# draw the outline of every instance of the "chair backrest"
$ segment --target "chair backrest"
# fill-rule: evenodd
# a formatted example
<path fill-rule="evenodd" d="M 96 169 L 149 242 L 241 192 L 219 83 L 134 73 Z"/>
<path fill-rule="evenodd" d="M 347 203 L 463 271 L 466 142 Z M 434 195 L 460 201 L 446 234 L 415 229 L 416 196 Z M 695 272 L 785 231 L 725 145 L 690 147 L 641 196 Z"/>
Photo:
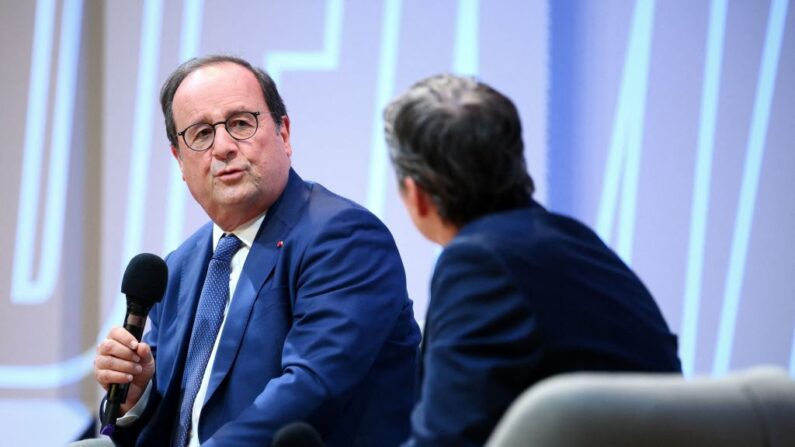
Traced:
<path fill-rule="evenodd" d="M 795 384 L 782 369 L 775 367 L 758 367 L 719 379 L 709 378 L 684 379 L 679 375 L 619 373 L 578 373 L 555 376 L 537 384 L 523 393 L 506 412 L 487 443 L 488 447 L 544 446 L 553 447 L 585 446 L 638 447 L 677 446 L 764 447 L 795 446 Z"/>

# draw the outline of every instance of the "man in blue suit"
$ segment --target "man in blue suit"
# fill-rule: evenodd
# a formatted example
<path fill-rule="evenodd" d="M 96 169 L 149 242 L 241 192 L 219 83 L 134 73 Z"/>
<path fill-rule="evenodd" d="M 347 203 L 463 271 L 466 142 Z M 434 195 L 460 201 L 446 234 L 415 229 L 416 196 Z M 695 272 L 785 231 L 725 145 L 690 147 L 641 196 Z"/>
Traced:
<path fill-rule="evenodd" d="M 402 198 L 415 225 L 425 237 L 444 246 L 433 275 L 423 342 L 422 382 L 419 398 L 412 415 L 412 434 L 405 446 L 482 446 L 506 409 L 521 392 L 545 377 L 575 370 L 680 372 L 676 341 L 649 292 L 635 274 L 587 227 L 572 219 L 549 212 L 532 199 L 534 185 L 526 170 L 520 121 L 514 103 L 494 89 L 472 79 L 441 74 L 419 82 L 391 103 L 385 111 L 385 126 L 391 159 L 399 181 Z"/>
<path fill-rule="evenodd" d="M 408 435 L 420 336 L 406 291 L 404 270 L 392 237 L 383 224 L 364 208 L 298 176 L 291 168 L 290 120 L 274 83 L 268 75 L 243 60 L 222 55 L 190 60 L 179 67 L 166 82 L 160 94 L 171 148 L 190 192 L 212 219 L 166 258 L 169 272 L 165 297 L 150 311 L 151 329 L 140 344 L 124 329 L 115 327 L 97 349 L 95 377 L 106 390 L 111 383 L 131 384 L 113 440 L 122 445 L 268 446 L 275 432 L 295 420 L 313 424 L 328 446 L 395 446 Z M 220 292 L 227 299 L 210 338 L 205 298 Z M 209 260 L 217 261 L 221 245 L 230 246 L 220 282 Z"/>

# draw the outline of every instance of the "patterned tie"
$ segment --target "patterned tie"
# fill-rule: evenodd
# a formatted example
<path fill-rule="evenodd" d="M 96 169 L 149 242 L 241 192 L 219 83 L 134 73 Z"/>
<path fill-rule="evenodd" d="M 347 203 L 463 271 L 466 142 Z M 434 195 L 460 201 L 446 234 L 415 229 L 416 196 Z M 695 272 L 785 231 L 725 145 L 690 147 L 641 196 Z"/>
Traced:
<path fill-rule="evenodd" d="M 241 242 L 235 235 L 226 235 L 220 239 L 210 262 L 198 305 L 190 341 L 183 379 L 184 383 L 184 390 L 179 417 L 179 424 L 176 428 L 173 446 L 178 447 L 185 447 L 190 437 L 191 421 L 193 405 L 201 384 L 213 346 L 223 319 L 224 312 L 229 296 L 229 285 L 231 270 L 231 259 L 240 247 Z"/>

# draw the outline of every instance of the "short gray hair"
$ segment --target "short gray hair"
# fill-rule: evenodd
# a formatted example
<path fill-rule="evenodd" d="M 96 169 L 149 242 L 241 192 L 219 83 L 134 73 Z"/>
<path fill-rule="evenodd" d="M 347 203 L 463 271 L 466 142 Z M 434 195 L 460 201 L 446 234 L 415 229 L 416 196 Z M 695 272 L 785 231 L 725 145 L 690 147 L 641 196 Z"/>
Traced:
<path fill-rule="evenodd" d="M 486 84 L 469 77 L 441 74 L 420 81 L 390 103 L 384 111 L 385 131 L 391 161 L 402 188 L 403 178 L 410 177 L 430 196 L 444 220 L 459 226 L 486 214 L 516 208 L 528 204 L 534 190 L 533 182 L 526 169 L 521 124 L 517 109 L 510 99 Z"/>

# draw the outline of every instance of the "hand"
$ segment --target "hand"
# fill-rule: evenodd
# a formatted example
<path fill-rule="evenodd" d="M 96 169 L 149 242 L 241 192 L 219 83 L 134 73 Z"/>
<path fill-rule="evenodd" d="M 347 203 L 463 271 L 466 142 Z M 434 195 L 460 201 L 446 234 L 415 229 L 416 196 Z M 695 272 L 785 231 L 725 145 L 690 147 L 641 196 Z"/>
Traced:
<path fill-rule="evenodd" d="M 126 401 L 120 407 L 120 415 L 124 414 L 137 403 L 155 372 L 155 362 L 148 344 L 138 342 L 132 334 L 123 328 L 119 327 L 113 327 L 106 338 L 97 347 L 97 353 L 94 363 L 94 375 L 101 386 L 107 391 L 110 385 L 115 383 L 119 384 L 130 383 Z"/>

